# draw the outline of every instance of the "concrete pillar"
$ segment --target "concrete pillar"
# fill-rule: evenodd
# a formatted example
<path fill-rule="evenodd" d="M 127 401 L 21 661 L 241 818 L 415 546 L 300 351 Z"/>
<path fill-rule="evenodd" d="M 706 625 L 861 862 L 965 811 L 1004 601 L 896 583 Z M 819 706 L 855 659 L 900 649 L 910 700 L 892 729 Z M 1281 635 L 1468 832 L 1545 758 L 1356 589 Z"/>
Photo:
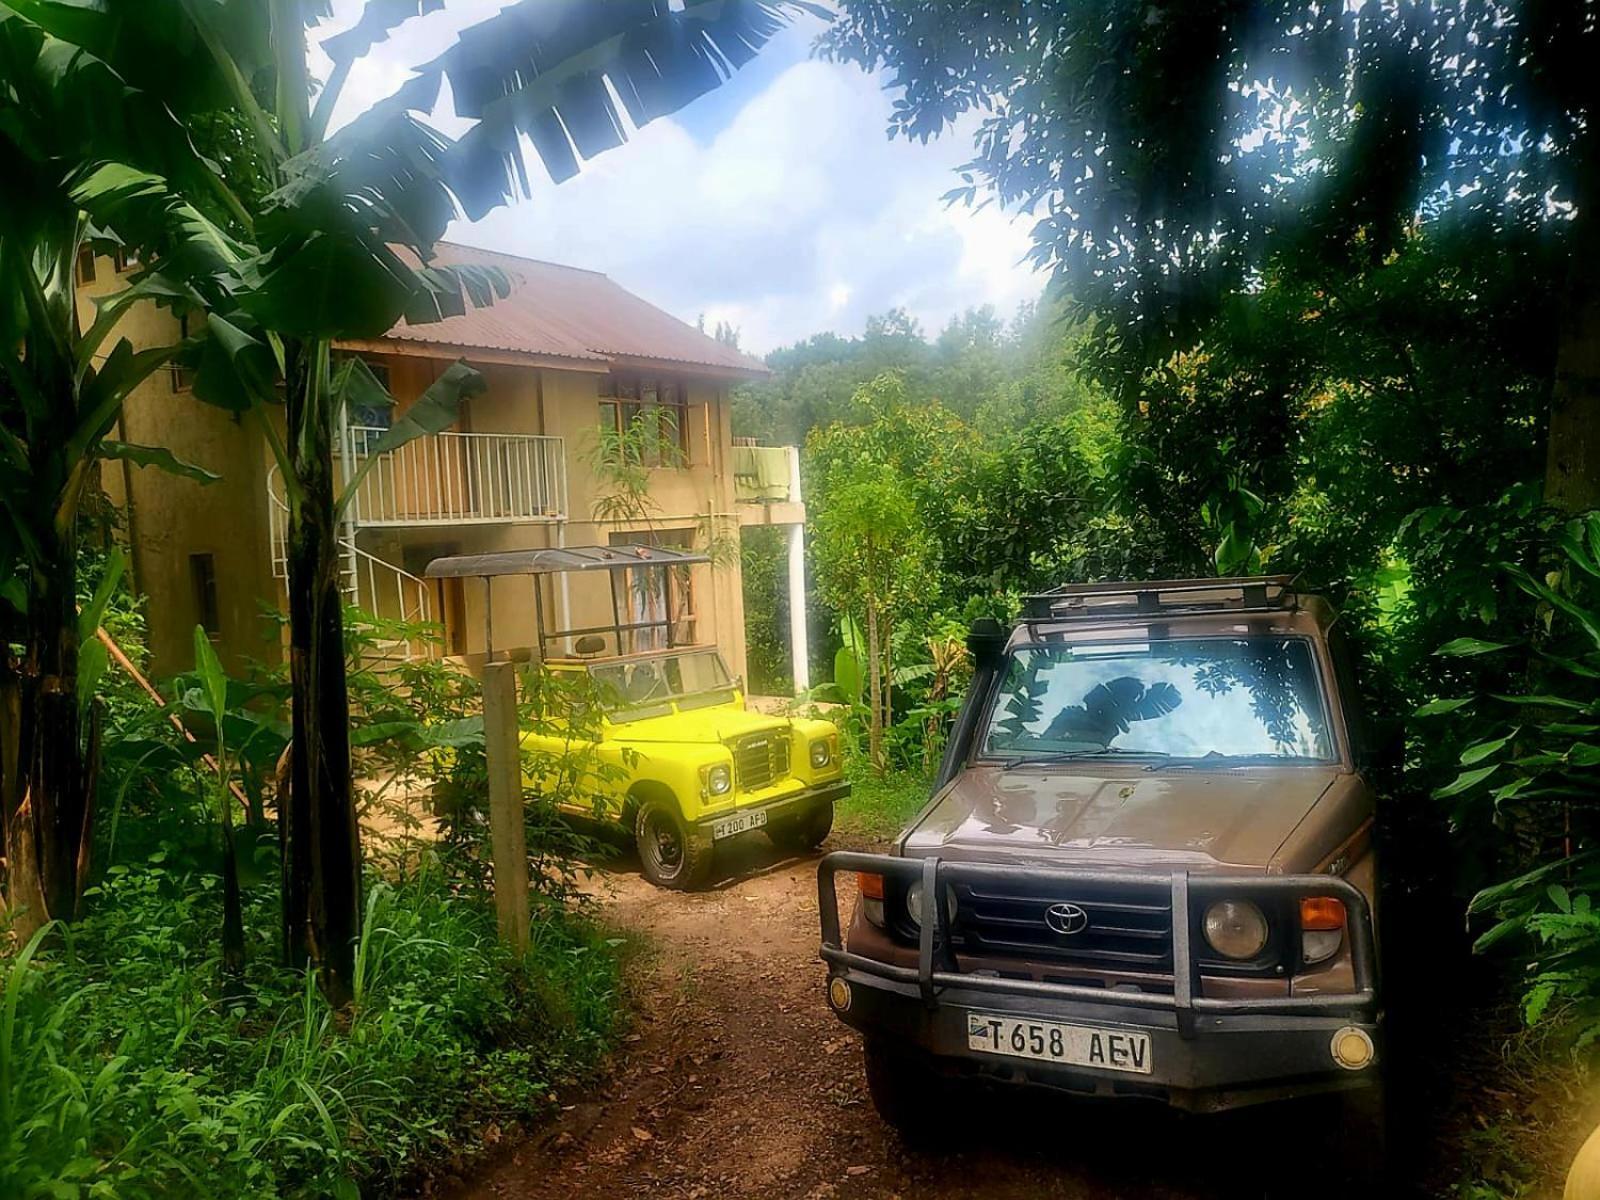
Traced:
<path fill-rule="evenodd" d="M 793 679 L 797 694 L 810 689 L 805 570 L 805 523 L 803 518 L 788 528 L 788 584 L 790 607 L 790 631 Z M 787 447 L 790 471 L 790 501 L 798 506 L 803 502 L 798 447 Z"/>

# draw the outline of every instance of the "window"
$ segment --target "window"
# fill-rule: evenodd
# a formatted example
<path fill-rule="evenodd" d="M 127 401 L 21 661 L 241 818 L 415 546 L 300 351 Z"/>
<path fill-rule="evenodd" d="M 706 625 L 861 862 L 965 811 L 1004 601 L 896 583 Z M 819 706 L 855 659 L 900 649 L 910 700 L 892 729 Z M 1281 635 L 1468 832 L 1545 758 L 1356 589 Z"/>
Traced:
<path fill-rule="evenodd" d="M 213 555 L 208 552 L 189 555 L 190 578 L 195 607 L 196 621 L 208 634 L 215 635 L 220 632 L 220 624 L 216 575 Z"/>
<path fill-rule="evenodd" d="M 115 270 L 119 273 L 123 273 L 139 267 L 141 262 L 138 251 L 124 246 L 120 246 L 114 251 L 113 260 Z"/>
<path fill-rule="evenodd" d="M 688 465 L 688 431 L 686 390 L 682 382 L 613 373 L 600 382 L 600 413 L 602 428 L 613 432 L 630 454 L 636 454 L 646 466 L 680 467 Z"/>
<path fill-rule="evenodd" d="M 77 261 L 77 279 L 80 285 L 92 284 L 96 278 L 96 260 L 92 247 L 84 246 L 79 253 Z"/>
<path fill-rule="evenodd" d="M 184 392 L 192 389 L 194 370 L 174 360 L 169 367 L 171 385 L 173 392 Z M 182 314 L 178 319 L 180 338 L 187 339 L 190 333 L 188 314 Z"/>
<path fill-rule="evenodd" d="M 1292 637 L 1208 638 L 1021 646 L 1014 651 L 984 741 L 986 755 L 1071 757 L 1125 754 L 1209 761 L 1247 760 L 1324 762 L 1333 754 L 1317 664 L 1308 640 Z"/>
<path fill-rule="evenodd" d="M 350 407 L 348 421 L 354 448 L 357 453 L 365 454 L 391 428 L 393 419 L 393 399 L 388 403 L 369 403 L 355 404 Z M 350 357 L 360 357 L 377 382 L 391 398 L 393 394 L 389 364 L 364 355 L 352 355 L 341 353 L 335 355 L 335 370 L 338 363 Z"/>
<path fill-rule="evenodd" d="M 620 606 L 627 624 L 660 623 L 654 627 L 631 630 L 624 635 L 625 653 L 664 649 L 669 645 L 668 630 L 670 622 L 670 644 L 675 646 L 694 645 L 696 621 L 692 569 L 688 566 L 654 566 L 621 571 L 624 590 Z M 683 550 L 693 550 L 695 531 L 691 529 L 612 533 L 609 539 L 611 545 L 644 545 Z"/>

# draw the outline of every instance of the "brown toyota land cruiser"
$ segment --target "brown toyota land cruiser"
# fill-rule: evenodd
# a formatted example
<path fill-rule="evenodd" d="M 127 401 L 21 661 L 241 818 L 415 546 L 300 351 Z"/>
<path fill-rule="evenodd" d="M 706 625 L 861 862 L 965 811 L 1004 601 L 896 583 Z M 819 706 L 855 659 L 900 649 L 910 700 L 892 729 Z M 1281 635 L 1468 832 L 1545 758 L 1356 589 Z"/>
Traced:
<path fill-rule="evenodd" d="M 884 854 L 830 853 L 818 870 L 823 958 L 829 966 L 827 1002 L 864 1036 L 868 1087 L 881 1116 L 914 1138 L 948 1125 L 947 1081 L 964 1075 L 1103 1096 L 1150 1097 L 1190 1111 L 1213 1111 L 1325 1092 L 1350 1092 L 1369 1126 L 1379 1091 L 1382 1044 L 1373 911 L 1377 880 L 1372 834 L 1375 817 L 1356 693 L 1330 607 L 1318 597 L 1296 594 L 1288 577 L 1069 586 L 1030 599 L 1010 636 L 992 621 L 973 626 L 974 683 L 954 726 L 931 800 Z M 858 899 L 847 933 L 841 933 L 836 878 L 846 873 Z"/>

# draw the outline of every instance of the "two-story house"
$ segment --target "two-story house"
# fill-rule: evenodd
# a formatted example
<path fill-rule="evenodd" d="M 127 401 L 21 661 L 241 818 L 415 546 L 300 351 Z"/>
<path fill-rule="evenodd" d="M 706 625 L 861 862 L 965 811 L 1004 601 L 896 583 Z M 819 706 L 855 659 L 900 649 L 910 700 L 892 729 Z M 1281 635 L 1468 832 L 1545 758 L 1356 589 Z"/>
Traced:
<path fill-rule="evenodd" d="M 513 288 L 506 300 L 439 323 L 397 327 L 382 339 L 340 345 L 339 353 L 360 354 L 387 385 L 395 405 L 347 413 L 338 438 L 341 477 L 377 454 L 351 505 L 340 537 L 350 600 L 381 616 L 439 623 L 446 653 L 472 661 L 484 651 L 489 610 L 496 652 L 526 649 L 536 640 L 530 579 L 425 580 L 426 564 L 446 555 L 643 541 L 714 552 L 713 562 L 675 570 L 670 601 L 676 641 L 719 645 L 733 671 L 745 671 L 745 638 L 737 540 L 741 523 L 783 523 L 791 527 L 791 586 L 803 593 L 803 522 L 794 452 L 733 446 L 727 401 L 729 385 L 765 374 L 763 365 L 647 303 L 597 272 L 444 244 L 441 261 L 489 263 L 505 271 Z M 127 403 L 118 437 L 161 447 L 222 477 L 212 485 L 121 464 L 105 464 L 105 491 L 125 511 L 133 582 L 147 601 L 148 638 L 157 671 L 188 668 L 195 624 L 208 629 L 227 659 L 275 661 L 281 654 L 285 580 L 283 491 L 258 418 L 241 418 L 187 396 L 188 378 L 177 369 L 149 380 Z M 660 587 L 636 587 L 603 573 L 547 579 L 546 614 L 560 629 L 609 622 L 616 603 L 643 620 L 659 619 Z M 382 435 L 451 363 L 463 358 L 485 375 L 487 391 L 468 400 L 450 429 L 379 454 Z M 644 428 L 649 434 L 632 447 L 649 476 L 643 505 L 619 503 L 616 474 L 603 467 L 600 430 Z M 78 266 L 82 301 L 118 288 L 134 263 L 86 254 Z M 168 313 L 147 309 L 129 314 L 122 332 L 141 345 L 176 339 L 179 322 Z M 798 679 L 805 661 L 803 621 L 795 626 Z"/>

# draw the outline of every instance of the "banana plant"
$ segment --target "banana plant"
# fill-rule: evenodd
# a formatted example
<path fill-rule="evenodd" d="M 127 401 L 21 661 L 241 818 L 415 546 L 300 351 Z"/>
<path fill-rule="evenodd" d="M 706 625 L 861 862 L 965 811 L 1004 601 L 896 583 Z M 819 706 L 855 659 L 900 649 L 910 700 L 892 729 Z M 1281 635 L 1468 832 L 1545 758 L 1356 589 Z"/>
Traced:
<path fill-rule="evenodd" d="M 242 980 L 245 964 L 245 951 L 241 896 L 235 846 L 232 796 L 228 785 L 232 777 L 226 734 L 228 716 L 228 679 L 204 626 L 196 625 L 193 636 L 195 665 L 202 701 L 215 729 L 213 798 L 217 808 L 220 838 L 219 869 L 223 888 L 222 968 L 225 978 L 235 987 Z"/>
<path fill-rule="evenodd" d="M 326 0 L 0 0 L 27 69 L 73 89 L 77 104 L 54 106 L 120 126 L 191 126 L 224 112 L 244 129 L 253 176 L 267 180 L 260 198 L 242 197 L 224 167 L 176 158 L 173 173 L 107 138 L 102 152 L 91 142 L 67 177 L 77 206 L 199 295 L 206 319 L 195 382 L 197 396 L 255 415 L 281 467 L 290 510 L 287 553 L 294 749 L 288 802 L 282 808 L 286 847 L 285 942 L 291 961 L 316 961 L 329 999 L 348 999 L 360 918 L 360 851 L 351 774 L 332 449 L 341 395 L 331 360 L 335 340 L 383 337 L 397 322 L 437 320 L 506 295 L 511 282 L 498 270 L 437 266 L 433 248 L 455 216 L 476 218 L 530 190 L 525 143 L 557 183 L 577 172 L 579 161 L 621 144 L 627 130 L 672 112 L 716 86 L 752 58 L 794 12 L 825 12 L 800 0 L 689 0 L 677 7 L 646 0 L 521 0 L 462 32 L 457 43 L 417 69 L 391 96 L 338 124 L 334 119 L 354 64 L 406 22 L 441 7 L 443 0 L 369 0 L 352 26 L 328 36 Z M 457 116 L 472 124 L 458 140 L 427 124 L 447 82 Z M 320 87 L 313 78 L 309 41 L 315 35 L 332 65 Z M 259 416 L 277 402 L 281 389 L 283 429 Z"/>

